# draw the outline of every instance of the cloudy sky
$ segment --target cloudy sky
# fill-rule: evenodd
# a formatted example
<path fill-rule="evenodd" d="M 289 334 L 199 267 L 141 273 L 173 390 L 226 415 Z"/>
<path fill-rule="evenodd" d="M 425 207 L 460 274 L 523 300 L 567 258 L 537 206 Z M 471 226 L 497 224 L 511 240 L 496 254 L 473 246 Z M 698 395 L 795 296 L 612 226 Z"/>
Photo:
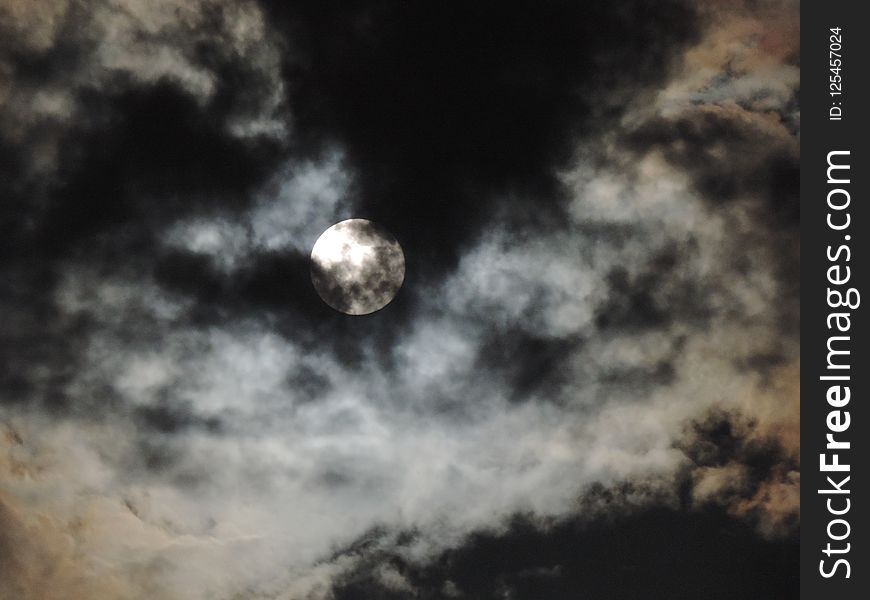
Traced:
<path fill-rule="evenodd" d="M 0 0 L 0 598 L 12 600 L 213 600 L 794 598 L 797 590 L 799 506 L 798 2 L 789 0 L 464 2 L 173 0 Z M 405 251 L 406 281 L 391 305 L 369 316 L 345 316 L 321 302 L 310 281 L 309 252 L 326 227 L 351 217 L 371 219 L 393 234 Z"/>

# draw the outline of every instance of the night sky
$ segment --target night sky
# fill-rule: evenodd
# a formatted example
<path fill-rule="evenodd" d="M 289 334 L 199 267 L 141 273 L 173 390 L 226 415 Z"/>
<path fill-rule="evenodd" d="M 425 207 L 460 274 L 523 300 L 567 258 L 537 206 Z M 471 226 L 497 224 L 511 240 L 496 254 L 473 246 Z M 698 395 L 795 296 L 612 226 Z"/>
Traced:
<path fill-rule="evenodd" d="M 235 0 L 0 0 L 0 600 L 426 600 L 776 599 L 797 597 L 799 508 L 799 3 L 791 0 L 473 2 Z M 324 229 L 349 218 L 369 219 L 394 236 L 404 251 L 404 283 L 390 305 L 367 316 L 343 315 L 322 301 L 311 282 L 310 250 Z"/>

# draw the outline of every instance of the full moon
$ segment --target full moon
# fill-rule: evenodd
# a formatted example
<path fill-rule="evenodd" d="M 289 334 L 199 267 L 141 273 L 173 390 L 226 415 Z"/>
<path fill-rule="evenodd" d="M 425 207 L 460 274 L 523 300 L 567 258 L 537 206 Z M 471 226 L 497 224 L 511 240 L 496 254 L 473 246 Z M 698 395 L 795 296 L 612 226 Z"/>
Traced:
<path fill-rule="evenodd" d="M 384 307 L 393 299 L 403 283 L 405 272 L 405 261 L 402 249 L 393 236 L 380 226 L 366 219 L 348 219 L 332 225 L 320 235 L 311 252 L 311 279 L 315 289 L 324 302 L 336 310 L 351 315 L 363 315 L 372 313 Z"/>

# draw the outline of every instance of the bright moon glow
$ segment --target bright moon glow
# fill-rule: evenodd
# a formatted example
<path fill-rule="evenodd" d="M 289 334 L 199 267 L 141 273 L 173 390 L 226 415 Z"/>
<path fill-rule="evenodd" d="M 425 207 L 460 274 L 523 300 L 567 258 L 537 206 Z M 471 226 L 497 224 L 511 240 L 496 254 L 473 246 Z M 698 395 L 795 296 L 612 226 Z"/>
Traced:
<path fill-rule="evenodd" d="M 341 312 L 352 315 L 365 315 L 376 311 L 387 305 L 394 297 L 403 283 L 405 271 L 404 255 L 398 242 L 384 229 L 372 222 L 364 219 L 349 219 L 331 226 L 319 238 L 311 251 L 311 275 L 313 284 L 320 297 L 331 307 Z"/>

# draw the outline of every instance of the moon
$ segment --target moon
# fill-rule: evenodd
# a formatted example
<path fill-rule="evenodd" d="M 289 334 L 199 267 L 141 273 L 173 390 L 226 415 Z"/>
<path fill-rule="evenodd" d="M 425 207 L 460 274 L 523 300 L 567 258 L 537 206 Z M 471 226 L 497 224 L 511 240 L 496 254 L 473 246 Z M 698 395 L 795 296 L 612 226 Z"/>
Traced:
<path fill-rule="evenodd" d="M 315 243 L 311 252 L 311 277 L 314 288 L 323 301 L 335 310 L 350 315 L 366 315 L 381 309 L 391 302 L 401 287 L 405 277 L 405 258 L 400 245 L 390 233 L 374 222 L 365 219 L 353 218 L 336 223 L 324 231 Z"/>

